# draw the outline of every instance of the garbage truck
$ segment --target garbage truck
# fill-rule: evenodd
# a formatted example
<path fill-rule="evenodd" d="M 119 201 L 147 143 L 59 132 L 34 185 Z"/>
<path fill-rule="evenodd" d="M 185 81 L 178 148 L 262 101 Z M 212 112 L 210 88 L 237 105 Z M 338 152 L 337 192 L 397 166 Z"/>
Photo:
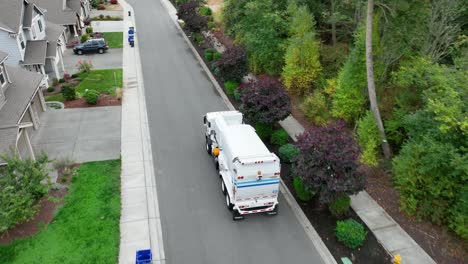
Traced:
<path fill-rule="evenodd" d="M 210 112 L 205 115 L 203 119 L 205 128 L 206 150 L 214 159 L 215 167 L 219 173 L 221 191 L 224 195 L 227 208 L 232 211 L 234 221 L 244 219 L 244 215 L 262 213 L 269 215 L 276 215 L 278 212 L 278 200 L 280 180 L 280 159 L 273 153 L 269 151 L 255 131 L 253 127 L 243 122 L 243 114 L 237 111 L 223 111 L 219 112 Z"/>

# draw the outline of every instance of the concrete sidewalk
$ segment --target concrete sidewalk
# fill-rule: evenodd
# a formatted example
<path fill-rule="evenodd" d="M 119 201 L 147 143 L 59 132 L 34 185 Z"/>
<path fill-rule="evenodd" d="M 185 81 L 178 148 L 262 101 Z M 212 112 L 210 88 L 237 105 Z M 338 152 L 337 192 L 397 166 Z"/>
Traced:
<path fill-rule="evenodd" d="M 393 256 L 400 255 L 402 259 L 402 263 L 419 264 L 429 264 L 436 263 L 386 212 L 378 204 L 366 191 L 362 191 L 356 195 L 351 196 L 351 206 L 354 210 L 365 223 L 385 249 Z M 296 136 L 304 132 L 304 128 L 294 117 L 290 116 L 279 123 L 288 133 L 296 142 Z"/>
<path fill-rule="evenodd" d="M 152 156 L 147 116 L 141 67 L 138 46 L 138 37 L 136 37 L 135 48 L 131 48 L 126 40 L 128 35 L 124 31 L 123 68 L 123 74 L 124 92 L 122 108 L 122 135 L 121 139 L 122 157 L 122 170 L 121 181 L 122 203 L 120 226 L 120 244 L 119 263 L 135 263 L 136 250 L 152 249 L 153 263 L 165 263 L 162 234 Z M 135 25 L 133 17 L 125 16 L 123 22 L 126 28 Z M 133 9 L 125 1 L 121 0 L 120 4 L 124 7 L 125 11 L 129 10 L 134 14 Z"/>

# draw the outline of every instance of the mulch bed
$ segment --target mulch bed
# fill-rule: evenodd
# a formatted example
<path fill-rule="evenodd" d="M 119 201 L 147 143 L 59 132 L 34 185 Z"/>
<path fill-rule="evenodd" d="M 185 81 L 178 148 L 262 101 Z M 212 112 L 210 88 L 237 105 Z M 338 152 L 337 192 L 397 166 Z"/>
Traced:
<path fill-rule="evenodd" d="M 98 103 L 96 104 L 87 104 L 84 98 L 80 98 L 75 100 L 70 101 L 66 101 L 64 102 L 65 108 L 79 108 L 94 107 L 113 106 L 117 106 L 121 105 L 121 100 L 120 100 L 113 96 L 104 94 L 99 95 Z"/>
<path fill-rule="evenodd" d="M 90 104 L 86 103 L 85 99 L 81 98 L 74 100 L 64 102 L 65 108 L 84 108 L 91 107 L 114 106 L 119 106 L 123 103 L 117 97 L 105 94 L 100 94 L 97 104 Z M 57 94 L 61 93 L 62 86 L 67 85 L 74 87 L 79 84 L 80 80 L 73 78 L 67 79 L 65 83 L 59 83 L 52 87 L 56 89 L 52 92 L 48 92 L 47 90 L 43 90 L 44 96 L 48 96 Z"/>
<path fill-rule="evenodd" d="M 68 193 L 68 187 L 71 181 L 72 176 L 63 174 L 63 171 L 59 171 L 58 175 L 57 183 L 60 188 L 56 190 L 50 190 L 50 192 L 36 202 L 40 204 L 38 212 L 34 215 L 32 219 L 26 222 L 18 224 L 0 235 L 0 244 L 4 245 L 8 244 L 17 239 L 27 238 L 36 234 L 46 227 L 54 218 L 57 208 L 63 204 L 65 195 Z M 53 197 L 57 201 L 50 201 L 48 197 Z M 80 164 L 76 164 L 72 166 L 77 169 Z"/>

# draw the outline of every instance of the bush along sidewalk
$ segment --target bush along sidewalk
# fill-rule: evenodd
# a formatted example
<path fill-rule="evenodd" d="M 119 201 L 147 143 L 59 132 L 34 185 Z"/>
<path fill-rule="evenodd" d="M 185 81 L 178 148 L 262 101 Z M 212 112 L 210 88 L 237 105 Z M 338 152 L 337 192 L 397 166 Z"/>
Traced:
<path fill-rule="evenodd" d="M 310 131 L 302 136 L 302 142 L 294 143 L 277 123 L 291 114 L 291 105 L 288 94 L 276 76 L 260 75 L 255 79 L 242 83 L 243 77 L 248 74 L 248 56 L 245 48 L 239 44 L 229 47 L 223 52 L 218 60 L 214 60 L 213 50 L 200 32 L 206 29 L 205 20 L 200 14 L 200 4 L 191 2 L 179 6 L 178 15 L 184 22 L 183 29 L 201 57 L 210 68 L 218 82 L 224 89 L 232 104 L 244 114 L 245 121 L 253 126 L 259 136 L 271 151 L 275 152 L 282 160 L 282 178 L 295 195 L 301 207 L 337 261 L 341 262 L 341 257 L 347 257 L 357 263 L 391 263 L 390 257 L 374 236 L 350 207 L 349 196 L 363 189 L 365 180 L 358 171 L 357 160 L 359 153 L 356 142 L 346 132 L 346 123 L 341 122 L 330 124 L 325 131 Z M 335 137 L 344 137 L 335 148 L 331 147 Z M 315 158 L 313 149 L 316 143 L 320 150 L 319 157 Z M 352 224 L 337 224 L 344 218 L 353 220 Z M 320 136 L 320 142 L 313 141 L 311 135 Z M 365 235 L 354 234 L 362 227 Z"/>

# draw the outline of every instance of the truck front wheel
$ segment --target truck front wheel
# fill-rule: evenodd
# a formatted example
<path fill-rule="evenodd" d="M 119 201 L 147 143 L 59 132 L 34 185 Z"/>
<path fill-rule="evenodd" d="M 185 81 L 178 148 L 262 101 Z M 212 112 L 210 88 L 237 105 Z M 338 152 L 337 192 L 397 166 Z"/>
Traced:
<path fill-rule="evenodd" d="M 212 153 L 211 143 L 209 139 L 208 138 L 207 136 L 206 139 L 206 149 L 208 154 L 211 155 Z"/>

